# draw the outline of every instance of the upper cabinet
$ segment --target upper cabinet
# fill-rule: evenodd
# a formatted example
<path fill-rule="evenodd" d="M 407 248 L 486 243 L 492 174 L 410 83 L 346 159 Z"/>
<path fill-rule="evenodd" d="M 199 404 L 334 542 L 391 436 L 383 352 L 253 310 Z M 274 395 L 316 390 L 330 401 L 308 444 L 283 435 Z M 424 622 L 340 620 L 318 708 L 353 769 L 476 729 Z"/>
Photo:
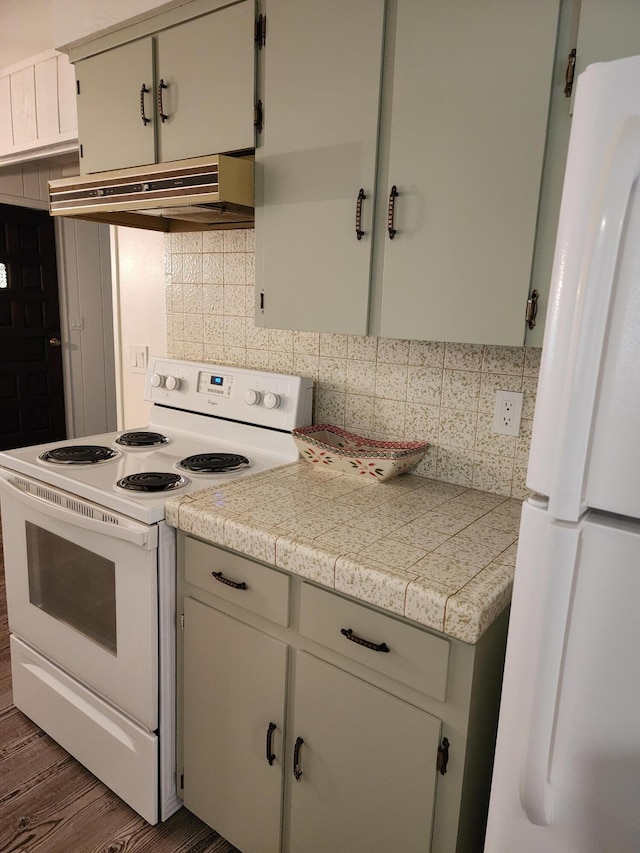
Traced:
<path fill-rule="evenodd" d="M 88 173 L 248 149 L 254 147 L 254 0 L 243 1 L 76 61 L 78 124 L 82 173 Z"/>
<path fill-rule="evenodd" d="M 527 328 L 526 345 L 542 346 L 551 279 L 555 243 L 570 130 L 573 101 L 580 75 L 591 63 L 614 60 L 622 57 L 640 54 L 640 4 L 633 0 L 562 0 L 556 62 L 554 70 L 547 142 L 532 275 L 531 291 L 537 291 L 539 295 L 536 324 L 531 328 Z"/>
<path fill-rule="evenodd" d="M 260 97 L 264 104 L 264 127 L 256 149 L 256 257 L 258 289 L 257 323 L 266 327 L 365 334 L 367 327 L 383 42 L 384 0 L 332 0 L 324 5 L 320 14 L 316 0 L 267 0 L 267 41 L 262 56 Z"/>
<path fill-rule="evenodd" d="M 381 205 L 387 209 L 376 236 L 383 240 L 381 265 L 375 270 L 373 331 L 385 337 L 514 345 L 523 344 L 526 303 L 529 289 L 559 9 L 559 0 L 499 0 L 488 5 L 470 0 L 399 0 L 395 17 L 395 36 L 389 50 L 393 57 L 390 97 L 383 127 L 388 139 L 388 160 L 384 163 Z"/>
<path fill-rule="evenodd" d="M 475 343 L 516 344 L 523 343 L 558 19 L 559 0 L 495 0 L 490 7 L 467 0 L 391 0 L 386 5 L 386 39 L 381 97 L 379 66 L 383 10 L 381 2 L 339 4 L 319 22 L 312 2 L 296 3 L 295 32 L 284 0 L 268 0 L 268 34 L 263 67 L 264 133 L 255 154 L 258 178 L 256 221 L 257 323 L 274 327 Z M 370 160 L 377 148 L 377 179 Z"/>

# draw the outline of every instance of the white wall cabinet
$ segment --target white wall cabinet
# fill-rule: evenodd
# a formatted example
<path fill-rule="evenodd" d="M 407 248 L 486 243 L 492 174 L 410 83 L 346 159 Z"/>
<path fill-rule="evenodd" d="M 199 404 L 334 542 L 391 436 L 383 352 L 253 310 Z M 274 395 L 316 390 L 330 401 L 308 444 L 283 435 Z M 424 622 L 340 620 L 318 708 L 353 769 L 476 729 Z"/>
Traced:
<path fill-rule="evenodd" d="M 0 162 L 0 167 L 41 158 L 56 157 L 74 152 L 77 147 L 77 126 L 73 67 L 65 55 L 50 50 L 0 70 Z"/>
<path fill-rule="evenodd" d="M 76 62 L 78 125 L 82 173 L 88 173 L 248 149 L 254 146 L 254 5 L 252 0 L 243 1 L 85 58 Z"/>
<path fill-rule="evenodd" d="M 285 0 L 268 0 L 268 30 L 261 89 L 265 105 L 265 130 L 255 154 L 261 180 L 256 221 L 258 322 L 266 326 L 478 343 L 523 344 L 524 316 L 530 278 L 558 18 L 559 0 L 496 2 L 490 7 L 465 0 L 389 0 L 387 12 L 380 135 L 371 135 L 379 116 L 379 57 L 382 4 L 338 5 L 318 33 L 314 4 L 300 3 L 293 23 L 281 12 Z M 377 190 L 357 157 L 376 150 L 379 146 Z M 318 47 L 301 57 L 287 46 L 313 31 Z M 366 193 L 361 240 L 356 235 L 356 199 L 361 186 Z M 353 33 L 345 44 L 335 35 L 347 26 Z M 378 210 L 372 230 L 370 215 L 374 200 Z M 340 153 L 338 170 L 327 157 Z M 285 105 L 290 105 L 290 121 L 284 121 Z M 389 205 L 393 186 L 398 194 Z M 365 44 L 369 54 L 356 52 Z"/>
<path fill-rule="evenodd" d="M 476 851 L 481 849 L 488 798 L 506 628 L 506 614 L 491 627 L 478 646 L 469 646 L 236 554 L 179 533 L 179 596 L 185 620 L 178 647 L 179 786 L 186 806 L 245 853 L 324 853 L 328 850 L 366 850 L 371 853 Z M 438 772 L 439 748 L 447 738 L 452 748 L 446 775 Z M 341 625 L 366 642 L 348 642 Z M 393 651 L 389 654 L 379 648 L 381 640 Z M 223 584 L 212 576 L 222 571 Z"/>

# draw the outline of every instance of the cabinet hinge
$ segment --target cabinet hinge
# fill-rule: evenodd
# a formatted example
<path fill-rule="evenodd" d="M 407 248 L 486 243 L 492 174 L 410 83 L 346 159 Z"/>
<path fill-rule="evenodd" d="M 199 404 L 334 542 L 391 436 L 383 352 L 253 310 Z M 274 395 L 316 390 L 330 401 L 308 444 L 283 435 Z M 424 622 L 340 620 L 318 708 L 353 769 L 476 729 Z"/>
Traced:
<path fill-rule="evenodd" d="M 261 134 L 263 127 L 263 105 L 261 100 L 258 100 L 254 107 L 254 126 L 257 132 Z"/>
<path fill-rule="evenodd" d="M 527 300 L 526 307 L 525 317 L 528 328 L 531 330 L 536 326 L 536 322 L 538 307 L 539 291 L 535 288 Z"/>
<path fill-rule="evenodd" d="M 265 295 L 264 291 L 263 289 L 260 293 L 260 309 L 262 313 L 264 313 Z"/>
<path fill-rule="evenodd" d="M 76 84 L 77 94 L 78 96 L 80 93 L 80 81 L 78 80 L 76 80 Z"/>
<path fill-rule="evenodd" d="M 261 50 L 266 43 L 266 15 L 259 14 L 254 26 L 254 37 L 258 50 Z"/>
<path fill-rule="evenodd" d="M 80 144 L 80 158 L 83 158 L 83 146 L 84 145 Z"/>
<path fill-rule="evenodd" d="M 573 87 L 577 52 L 575 48 L 570 51 L 568 58 L 568 63 L 565 76 L 565 84 L 564 93 L 567 98 L 571 97 Z"/>
<path fill-rule="evenodd" d="M 184 790 L 184 773 L 181 773 L 180 778 L 180 789 Z"/>
<path fill-rule="evenodd" d="M 181 614 L 180 619 L 181 629 L 184 630 L 185 624 L 185 618 L 184 614 L 185 613 Z"/>
<path fill-rule="evenodd" d="M 445 736 L 442 740 L 441 744 L 438 748 L 437 755 L 437 769 L 441 775 L 445 775 L 447 771 L 447 766 L 449 758 L 449 751 L 450 743 Z"/>

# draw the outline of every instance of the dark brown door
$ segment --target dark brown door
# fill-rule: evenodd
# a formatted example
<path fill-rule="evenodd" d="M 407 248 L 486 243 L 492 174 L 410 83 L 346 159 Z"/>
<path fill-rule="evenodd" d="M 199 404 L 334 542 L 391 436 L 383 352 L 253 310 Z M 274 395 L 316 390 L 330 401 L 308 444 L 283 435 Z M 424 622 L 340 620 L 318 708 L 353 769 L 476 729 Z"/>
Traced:
<path fill-rule="evenodd" d="M 57 440 L 66 437 L 56 259 L 53 221 L 47 212 L 0 204 L 0 450 Z"/>

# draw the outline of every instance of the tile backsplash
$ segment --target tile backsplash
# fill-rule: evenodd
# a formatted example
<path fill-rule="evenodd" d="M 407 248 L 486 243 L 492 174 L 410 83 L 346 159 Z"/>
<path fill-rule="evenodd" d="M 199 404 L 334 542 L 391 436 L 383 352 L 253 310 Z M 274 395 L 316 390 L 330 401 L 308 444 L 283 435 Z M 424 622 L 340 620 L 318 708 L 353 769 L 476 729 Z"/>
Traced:
<path fill-rule="evenodd" d="M 190 232 L 167 235 L 165 246 L 167 346 L 168 356 L 302 375 L 313 378 L 315 386 L 314 422 L 331 423 L 368 437 L 395 440 L 426 440 L 432 445 L 414 473 L 517 498 L 526 497 L 525 479 L 541 349 L 535 348 L 489 346 L 267 329 L 254 326 L 255 234 L 250 230 Z M 495 393 L 500 388 L 524 393 L 521 427 L 519 437 L 493 434 L 492 427 Z"/>

